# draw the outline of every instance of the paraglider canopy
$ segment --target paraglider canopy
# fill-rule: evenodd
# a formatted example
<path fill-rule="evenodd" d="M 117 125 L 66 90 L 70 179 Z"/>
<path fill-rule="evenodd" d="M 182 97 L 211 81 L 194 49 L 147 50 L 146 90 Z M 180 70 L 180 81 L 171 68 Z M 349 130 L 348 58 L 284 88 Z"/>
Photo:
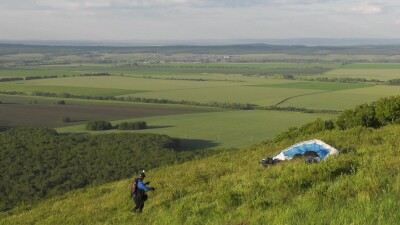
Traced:
<path fill-rule="evenodd" d="M 312 139 L 314 140 L 305 141 L 298 143 L 287 148 L 282 151 L 278 154 L 272 157 L 273 160 L 278 160 L 282 161 L 285 160 L 289 160 L 295 157 L 296 156 L 301 156 L 311 152 L 311 153 L 316 154 L 317 154 L 320 159 L 323 160 L 327 158 L 328 156 L 333 155 L 337 155 L 339 154 L 338 150 L 329 145 L 322 141 L 317 139 Z"/>

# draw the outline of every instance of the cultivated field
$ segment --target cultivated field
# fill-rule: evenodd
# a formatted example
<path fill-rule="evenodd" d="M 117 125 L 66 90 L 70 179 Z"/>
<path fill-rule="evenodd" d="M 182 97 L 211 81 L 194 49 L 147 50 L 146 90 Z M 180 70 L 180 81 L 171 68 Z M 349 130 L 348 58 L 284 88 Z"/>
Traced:
<path fill-rule="evenodd" d="M 137 93 L 144 91 L 136 90 L 119 89 L 103 88 L 79 87 L 70 86 L 46 85 L 32 85 L 28 82 L 26 83 L 0 83 L 0 92 L 10 92 L 15 91 L 30 94 L 34 92 L 38 92 L 63 93 L 67 93 L 76 95 L 97 96 L 116 96 Z"/>
<path fill-rule="evenodd" d="M 5 77 L 7 78 L 12 77 L 23 77 L 40 76 L 38 77 L 45 76 L 69 76 L 82 74 L 79 72 L 64 70 L 49 70 L 38 68 L 27 68 L 25 69 L 17 69 L 13 70 L 7 69 L 0 69 L 0 78 Z"/>
<path fill-rule="evenodd" d="M 316 118 L 329 119 L 334 117 L 334 115 L 324 114 L 312 114 L 288 112 L 267 111 L 254 110 L 250 111 L 240 110 L 236 111 L 209 112 L 192 114 L 150 117 L 139 119 L 147 122 L 151 129 L 131 132 L 166 134 L 183 140 L 183 148 L 187 149 L 194 148 L 206 148 L 210 147 L 227 148 L 236 148 L 259 143 L 272 137 L 281 131 L 285 130 L 290 127 L 297 126 L 315 120 Z M 61 133 L 90 133 L 94 134 L 98 133 L 117 132 L 122 132 L 116 130 L 93 132 L 85 130 L 83 125 L 59 128 L 56 130 Z M 117 124 L 122 121 L 114 121 L 113 124 Z"/>
<path fill-rule="evenodd" d="M 352 64 L 348 64 L 341 66 L 345 69 L 400 69 L 400 64 L 396 63 L 350 63 Z"/>
<path fill-rule="evenodd" d="M 400 76 L 400 69 L 336 69 L 338 70 L 333 70 L 325 73 L 324 75 L 327 77 L 342 78 L 356 78 L 375 79 L 383 81 L 385 81 L 393 79 L 398 79 Z"/>
<path fill-rule="evenodd" d="M 66 105 L 57 105 L 53 103 L 61 99 L 58 98 L 24 97 L 0 95 L 0 101 L 4 102 L 0 106 L 0 125 L 3 127 L 21 127 L 25 126 L 44 127 L 58 127 L 76 124 L 81 124 L 91 120 L 109 120 L 128 119 L 159 116 L 197 113 L 214 111 L 218 109 L 200 107 L 196 107 L 173 105 L 161 105 L 133 103 L 109 102 L 90 100 L 80 100 L 66 99 Z M 64 117 L 69 117 L 72 121 L 68 123 L 64 123 L 60 120 Z"/>
<path fill-rule="evenodd" d="M 156 53 L 151 48 L 144 51 L 107 48 L 89 48 L 99 50 L 92 52 L 88 50 L 71 48 L 62 50 L 50 47 L 46 49 L 36 48 L 19 54 L 12 49 L 0 56 L 0 78 L 57 76 L 58 78 L 0 82 L 0 92 L 5 93 L 15 92 L 23 97 L 0 95 L 0 102 L 16 104 L 1 104 L 1 112 L 0 126 L 6 127 L 21 126 L 38 126 L 61 127 L 68 125 L 82 124 L 91 119 L 124 120 L 142 118 L 148 122 L 151 129 L 144 131 L 170 135 L 185 139 L 184 146 L 188 148 L 209 147 L 241 147 L 262 141 L 291 126 L 296 126 L 319 117 L 326 118 L 334 118 L 336 114 L 310 114 L 275 111 L 238 111 L 232 110 L 232 105 L 239 103 L 244 105 L 249 104 L 259 108 L 275 106 L 282 108 L 294 107 L 301 111 L 306 109 L 339 111 L 352 108 L 356 105 L 373 101 L 381 97 L 400 94 L 400 87 L 396 86 L 376 85 L 376 83 L 344 83 L 305 81 L 300 78 L 310 79 L 321 77 L 335 78 L 340 77 L 374 79 L 385 81 L 400 77 L 400 64 L 374 63 L 346 63 L 353 58 L 353 62 L 361 61 L 397 60 L 395 55 L 389 60 L 389 56 L 371 55 L 361 55 L 348 56 L 337 54 L 328 54 L 329 49 L 325 49 L 326 53 L 310 54 L 310 49 L 283 50 L 279 52 L 272 50 L 271 54 L 257 53 L 258 49 L 253 49 L 245 54 L 238 54 L 230 47 L 220 49 L 220 54 L 203 52 L 201 48 L 189 53 L 183 48 L 170 49 Z M 66 105 L 57 105 L 53 103 L 63 98 L 31 97 L 38 92 L 45 92 L 64 97 L 68 94 L 88 98 L 106 98 L 114 100 L 103 101 L 65 98 Z M 211 105 L 217 103 L 231 109 L 204 108 L 165 104 L 175 103 Z M 85 132 L 80 125 L 75 127 L 59 128 L 59 132 Z M 162 102 L 163 104 L 140 104 L 114 101 L 116 99 L 133 101 Z M 61 122 L 61 117 L 70 117 L 73 122 L 67 124 Z M 87 76 L 91 74 L 102 74 L 108 76 Z"/>
<path fill-rule="evenodd" d="M 371 85 L 360 83 L 345 83 L 323 82 L 290 82 L 292 83 L 271 84 L 256 85 L 256 86 L 263 87 L 269 87 L 289 89 L 309 89 L 316 90 L 335 91 L 359 88 L 367 87 L 371 86 Z"/>
<path fill-rule="evenodd" d="M 346 83 L 285 80 L 274 78 L 232 75 L 232 80 L 228 80 L 229 75 L 215 75 L 215 79 L 211 79 L 214 75 L 204 75 L 208 78 L 204 80 L 194 80 L 193 76 L 179 75 L 180 78 L 164 79 L 158 79 L 139 77 L 111 76 L 95 77 L 71 77 L 0 83 L 0 91 L 20 91 L 28 94 L 37 91 L 56 93 L 67 93 L 77 95 L 105 97 L 109 96 L 122 97 L 132 97 L 154 99 L 163 99 L 177 101 L 192 101 L 206 104 L 211 102 L 232 103 L 252 104 L 263 107 L 279 104 L 280 107 L 291 107 L 324 110 L 342 110 L 351 108 L 358 104 L 370 102 L 381 97 L 400 94 L 400 87 L 396 86 L 378 85 L 374 86 L 369 83 Z"/>
<path fill-rule="evenodd" d="M 318 93 L 311 95 L 300 96 L 289 99 L 279 106 L 286 107 L 302 107 L 310 109 L 319 109 L 336 110 L 340 110 L 349 109 L 357 105 L 374 101 L 382 97 L 390 96 L 395 95 L 400 95 L 400 86 L 395 86 L 377 85 L 375 86 L 362 88 L 342 90 L 338 91 L 330 92 Z"/>

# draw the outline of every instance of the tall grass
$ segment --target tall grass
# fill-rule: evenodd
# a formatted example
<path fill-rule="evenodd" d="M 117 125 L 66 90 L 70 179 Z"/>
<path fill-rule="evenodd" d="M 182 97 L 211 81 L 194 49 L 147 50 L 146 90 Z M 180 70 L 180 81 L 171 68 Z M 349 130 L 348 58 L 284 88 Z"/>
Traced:
<path fill-rule="evenodd" d="M 149 194 L 149 199 L 142 214 L 134 214 L 130 212 L 133 204 L 129 196 L 130 179 L 97 187 L 79 190 L 46 201 L 36 206 L 22 205 L 11 211 L 0 214 L 0 224 L 397 224 L 400 218 L 400 156 L 400 126 L 386 126 L 377 130 L 365 128 L 356 128 L 344 131 L 335 130 L 301 136 L 289 139 L 267 141 L 263 144 L 233 152 L 227 152 L 204 159 L 156 169 L 148 172 L 147 179 L 152 181 L 152 186 L 156 187 L 156 191 Z M 311 138 L 318 138 L 339 149 L 340 155 L 317 164 L 308 165 L 300 159 L 280 163 L 275 166 L 264 168 L 258 165 L 258 161 L 265 156 L 273 155 L 291 144 Z"/>

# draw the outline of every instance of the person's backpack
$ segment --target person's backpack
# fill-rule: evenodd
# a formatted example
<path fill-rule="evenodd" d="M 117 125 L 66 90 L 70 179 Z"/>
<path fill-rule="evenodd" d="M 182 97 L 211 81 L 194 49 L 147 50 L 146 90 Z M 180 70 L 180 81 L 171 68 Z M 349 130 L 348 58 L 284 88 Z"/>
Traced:
<path fill-rule="evenodd" d="M 131 187 L 131 197 L 136 197 L 137 193 L 138 186 L 137 179 L 137 178 L 133 180 Z"/>

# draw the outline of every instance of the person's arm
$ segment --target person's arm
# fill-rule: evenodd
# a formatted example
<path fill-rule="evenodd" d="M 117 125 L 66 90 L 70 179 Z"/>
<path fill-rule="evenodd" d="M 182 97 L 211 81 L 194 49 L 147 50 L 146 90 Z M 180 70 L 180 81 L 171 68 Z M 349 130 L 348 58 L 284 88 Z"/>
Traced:
<path fill-rule="evenodd" d="M 145 184 L 144 185 L 142 181 L 138 181 L 138 187 L 143 190 L 145 191 L 149 191 L 154 189 L 150 187 L 147 187 Z"/>

